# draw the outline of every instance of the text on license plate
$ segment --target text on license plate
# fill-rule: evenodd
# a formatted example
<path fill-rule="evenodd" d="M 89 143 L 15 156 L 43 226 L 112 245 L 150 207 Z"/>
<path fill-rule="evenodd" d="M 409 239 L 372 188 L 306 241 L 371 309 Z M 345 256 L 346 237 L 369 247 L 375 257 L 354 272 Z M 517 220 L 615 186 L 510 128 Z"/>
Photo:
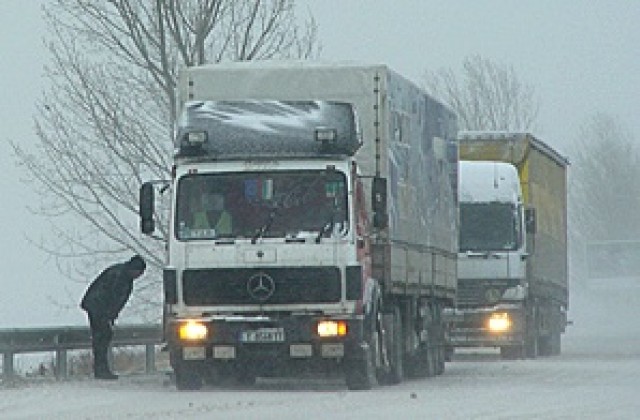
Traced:
<path fill-rule="evenodd" d="M 240 335 L 240 342 L 257 342 L 261 343 L 272 342 L 284 342 L 285 338 L 284 328 L 261 328 L 256 330 L 242 331 Z"/>

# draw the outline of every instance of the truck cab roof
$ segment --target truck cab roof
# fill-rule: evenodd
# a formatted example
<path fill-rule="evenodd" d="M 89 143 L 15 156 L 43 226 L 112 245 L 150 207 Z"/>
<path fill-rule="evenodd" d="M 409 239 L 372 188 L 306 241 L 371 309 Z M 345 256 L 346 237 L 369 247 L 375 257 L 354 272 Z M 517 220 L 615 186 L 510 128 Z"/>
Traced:
<path fill-rule="evenodd" d="M 513 165 L 508 163 L 491 161 L 460 161 L 460 202 L 509 202 L 513 203 L 521 201 L 521 189 L 517 171 Z"/>

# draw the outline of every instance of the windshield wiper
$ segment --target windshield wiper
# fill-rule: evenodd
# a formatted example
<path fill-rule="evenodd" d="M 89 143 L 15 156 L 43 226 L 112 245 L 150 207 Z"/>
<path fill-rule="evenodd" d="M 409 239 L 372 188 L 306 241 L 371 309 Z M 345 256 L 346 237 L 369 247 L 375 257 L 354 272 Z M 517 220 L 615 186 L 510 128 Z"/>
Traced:
<path fill-rule="evenodd" d="M 335 223 L 334 220 L 335 211 L 331 211 L 329 218 L 329 220 L 323 224 L 323 225 L 319 230 L 318 234 L 315 240 L 316 243 L 320 243 L 321 241 L 322 236 L 328 231 L 332 229 Z"/>
<path fill-rule="evenodd" d="M 260 229 L 258 229 L 252 238 L 251 241 L 252 244 L 256 244 L 257 240 L 263 237 L 265 234 L 271 227 L 275 218 L 278 208 L 275 208 L 270 211 L 268 218 L 264 224 L 262 225 Z"/>

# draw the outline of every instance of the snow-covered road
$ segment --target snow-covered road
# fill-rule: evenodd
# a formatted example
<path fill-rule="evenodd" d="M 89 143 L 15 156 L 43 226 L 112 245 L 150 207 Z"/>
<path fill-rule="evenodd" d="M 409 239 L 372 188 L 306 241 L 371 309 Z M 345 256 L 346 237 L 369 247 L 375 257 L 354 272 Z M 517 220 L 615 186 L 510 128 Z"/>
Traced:
<path fill-rule="evenodd" d="M 458 355 L 457 360 L 447 364 L 446 373 L 441 377 L 408 381 L 396 386 L 378 388 L 367 392 L 348 392 L 340 381 L 262 381 L 252 388 L 210 388 L 195 392 L 178 392 L 161 376 L 128 376 L 112 384 L 91 380 L 38 383 L 0 389 L 0 419 L 108 419 L 137 418 L 162 419 L 358 419 L 581 419 L 588 418 L 611 419 L 634 419 L 640 417 L 640 331 L 637 302 L 628 302 L 619 307 L 583 301 L 572 308 L 571 317 L 575 322 L 564 338 L 563 354 L 557 357 L 504 362 L 491 352 Z"/>

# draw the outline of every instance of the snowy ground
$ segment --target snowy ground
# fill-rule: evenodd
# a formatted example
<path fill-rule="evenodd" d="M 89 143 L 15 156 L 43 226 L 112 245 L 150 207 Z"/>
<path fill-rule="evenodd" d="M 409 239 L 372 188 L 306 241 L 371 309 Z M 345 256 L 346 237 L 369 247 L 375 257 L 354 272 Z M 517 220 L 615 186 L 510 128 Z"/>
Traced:
<path fill-rule="evenodd" d="M 449 363 L 442 377 L 408 381 L 396 386 L 378 388 L 368 392 L 348 392 L 340 381 L 262 381 L 252 388 L 210 388 L 195 392 L 177 392 L 162 375 L 125 377 L 115 383 L 106 383 L 88 379 L 63 382 L 41 382 L 0 388 L 0 419 L 110 419 L 133 418 L 166 419 L 178 418 L 191 419 L 388 419 L 392 418 L 415 419 L 577 419 L 589 418 L 610 419 L 634 419 L 640 417 L 640 293 L 634 289 L 623 293 L 606 293 L 606 299 L 594 299 L 602 290 L 591 291 L 573 299 L 570 317 L 575 323 L 564 336 L 563 354 L 557 357 L 518 361 L 502 361 L 491 351 L 459 354 L 456 361 Z"/>

